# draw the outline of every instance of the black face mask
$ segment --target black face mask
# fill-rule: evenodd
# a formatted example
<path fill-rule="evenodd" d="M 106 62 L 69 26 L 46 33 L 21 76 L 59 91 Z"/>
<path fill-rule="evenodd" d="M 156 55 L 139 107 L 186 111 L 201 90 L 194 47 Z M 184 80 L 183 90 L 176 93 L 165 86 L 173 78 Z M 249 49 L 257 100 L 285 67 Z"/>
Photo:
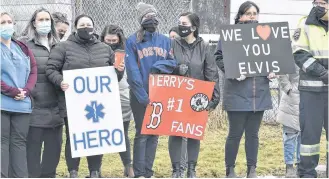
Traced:
<path fill-rule="evenodd" d="M 246 21 L 239 21 L 238 24 L 247 24 L 258 23 L 258 21 L 256 20 L 248 20 Z"/>
<path fill-rule="evenodd" d="M 62 39 L 63 38 L 65 34 L 60 33 L 59 35 L 58 33 L 59 38 Z"/>
<path fill-rule="evenodd" d="M 77 29 L 77 35 L 83 40 L 90 40 L 92 36 L 93 35 L 89 33 L 93 32 L 93 28 L 90 28 L 86 27 L 88 28 L 83 28 Z"/>
<path fill-rule="evenodd" d="M 185 37 L 186 37 L 192 33 L 191 26 L 184 26 L 180 25 L 178 26 L 179 32 L 179 36 L 184 38 Z"/>
<path fill-rule="evenodd" d="M 151 33 L 155 32 L 157 27 L 159 23 L 157 19 L 155 18 L 151 18 L 149 19 L 145 19 L 141 24 L 141 25 L 143 28 L 145 30 Z"/>
<path fill-rule="evenodd" d="M 314 7 L 311 12 L 311 13 L 315 13 L 316 17 L 319 19 L 321 19 L 327 12 L 327 11 L 324 7 L 316 6 L 318 7 Z"/>
<path fill-rule="evenodd" d="M 116 43 L 114 44 L 108 44 L 111 48 L 113 51 L 114 51 L 120 48 L 121 46 L 121 44 L 120 43 Z"/>

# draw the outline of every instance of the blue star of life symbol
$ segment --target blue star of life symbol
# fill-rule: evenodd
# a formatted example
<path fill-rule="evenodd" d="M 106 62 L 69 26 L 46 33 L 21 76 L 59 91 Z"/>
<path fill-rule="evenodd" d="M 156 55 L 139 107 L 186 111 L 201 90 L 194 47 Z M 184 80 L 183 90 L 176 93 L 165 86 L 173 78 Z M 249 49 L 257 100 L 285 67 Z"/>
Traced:
<path fill-rule="evenodd" d="M 99 122 L 99 118 L 104 118 L 105 113 L 101 111 L 105 108 L 104 107 L 102 104 L 97 104 L 97 101 L 91 101 L 91 104 L 86 106 L 85 109 L 86 112 L 87 110 L 87 114 L 85 115 L 88 120 L 90 120 L 92 117 L 93 123 L 97 123 Z"/>

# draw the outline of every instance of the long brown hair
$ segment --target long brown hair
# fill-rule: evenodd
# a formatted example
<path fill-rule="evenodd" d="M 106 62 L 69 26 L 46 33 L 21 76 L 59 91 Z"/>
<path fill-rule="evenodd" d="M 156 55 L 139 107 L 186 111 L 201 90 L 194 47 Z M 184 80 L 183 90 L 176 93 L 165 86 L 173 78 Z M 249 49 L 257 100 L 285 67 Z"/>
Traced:
<path fill-rule="evenodd" d="M 119 42 L 121 46 L 122 49 L 125 49 L 126 39 L 124 35 L 124 33 L 122 29 L 119 26 L 115 25 L 110 24 L 112 25 L 107 25 L 103 30 L 101 34 L 100 39 L 103 43 L 104 42 L 105 36 L 109 34 L 114 34 L 118 36 L 119 38 Z"/>
<path fill-rule="evenodd" d="M 46 12 L 49 14 L 51 21 L 51 30 L 49 34 L 48 35 L 49 42 L 50 44 L 57 43 L 59 42 L 59 38 L 56 31 L 55 26 L 55 21 L 54 21 L 50 12 L 44 8 L 40 8 L 35 11 L 32 16 L 28 23 L 28 24 L 22 34 L 22 36 L 26 36 L 30 39 L 39 38 L 39 36 L 34 25 L 34 23 L 36 19 L 38 13 L 41 12 Z"/>

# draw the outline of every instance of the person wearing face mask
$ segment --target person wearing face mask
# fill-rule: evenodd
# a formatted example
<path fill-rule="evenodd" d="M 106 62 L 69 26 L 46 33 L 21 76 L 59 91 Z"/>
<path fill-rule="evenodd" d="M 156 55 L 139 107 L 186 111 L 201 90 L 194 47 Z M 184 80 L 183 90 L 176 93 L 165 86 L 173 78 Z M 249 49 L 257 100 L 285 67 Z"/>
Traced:
<path fill-rule="evenodd" d="M 155 157 L 158 140 L 158 136 L 152 135 L 142 135 L 141 132 L 142 125 L 146 108 L 150 103 L 148 92 L 149 92 L 149 73 L 155 73 L 172 74 L 177 65 L 176 61 L 172 57 L 171 52 L 171 42 L 169 38 L 155 31 L 159 23 L 157 17 L 157 12 L 154 6 L 140 2 L 137 6 L 138 14 L 138 21 L 142 27 L 137 32 L 133 34 L 127 39 L 125 48 L 126 52 L 125 60 L 128 83 L 130 87 L 130 103 L 134 118 L 136 131 L 134 140 L 133 159 L 133 165 L 135 177 L 144 177 L 149 178 L 153 176 L 153 164 Z"/>
<path fill-rule="evenodd" d="M 37 66 L 32 52 L 23 42 L 13 39 L 14 29 L 14 24 L 12 16 L 8 13 L 4 12 L 0 16 L 1 27 L 0 25 L 1 46 L 0 50 L 1 54 L 1 178 L 28 178 L 28 172 L 26 154 L 26 144 L 29 128 L 30 117 L 33 107 L 31 94 L 35 86 L 37 79 Z"/>
<path fill-rule="evenodd" d="M 180 170 L 181 178 L 184 178 L 185 174 L 184 174 L 187 167 L 187 138 L 182 138 L 183 141 L 182 146 L 181 156 L 180 165 Z M 180 38 L 179 34 L 179 30 L 178 26 L 174 26 L 176 27 L 172 27 L 169 31 L 169 38 L 173 39 L 178 38 Z M 170 142 L 171 144 L 171 138 L 169 138 L 168 142 L 168 146 Z"/>
<path fill-rule="evenodd" d="M 124 124 L 124 129 L 126 146 L 126 150 L 125 152 L 121 152 L 119 153 L 121 158 L 121 160 L 124 166 L 124 176 L 131 178 L 134 177 L 134 173 L 131 162 L 132 162 L 131 158 L 130 141 L 128 133 L 129 129 L 130 122 L 132 119 L 132 111 L 130 106 L 129 91 L 129 85 L 127 81 L 127 76 L 125 72 L 124 75 L 122 79 L 119 83 L 120 95 L 122 111 L 123 120 Z M 119 26 L 115 25 L 109 25 L 104 28 L 100 37 L 100 40 L 110 46 L 113 51 L 120 51 L 124 50 L 125 44 L 126 39 L 125 39 L 123 31 Z"/>
<path fill-rule="evenodd" d="M 56 169 L 60 159 L 62 139 L 62 130 L 64 123 L 63 117 L 60 116 L 58 102 L 58 91 L 53 84 L 48 81 L 45 70 L 51 49 L 59 42 L 52 17 L 48 10 L 41 8 L 34 12 L 24 32 L 26 36 L 30 39 L 26 44 L 32 51 L 36 59 L 38 68 L 38 78 L 36 86 L 32 92 L 32 96 L 34 100 L 34 108 L 31 116 L 30 127 L 27 142 L 27 158 L 29 177 L 36 178 L 42 177 L 43 178 L 52 178 L 56 176 Z"/>
<path fill-rule="evenodd" d="M 70 24 L 67 18 L 67 15 L 59 12 L 56 12 L 52 14 L 52 16 L 55 22 L 55 26 L 58 36 L 60 40 L 61 41 L 65 41 L 67 38 L 69 34 L 69 26 Z"/>
<path fill-rule="evenodd" d="M 61 89 L 63 91 L 59 95 L 59 102 L 60 114 L 64 119 L 66 127 L 66 135 L 65 156 L 70 178 L 74 178 L 78 177 L 78 173 L 80 158 L 72 158 L 70 144 L 68 120 L 66 110 L 64 91 L 71 87 L 63 80 L 63 70 L 70 70 L 79 69 L 108 66 L 113 66 L 114 62 L 114 54 L 112 49 L 107 45 L 98 40 L 94 32 L 94 21 L 90 16 L 82 14 L 75 18 L 74 25 L 76 31 L 71 34 L 67 40 L 59 43 L 52 49 L 46 67 L 46 74 L 48 78 L 56 87 Z M 102 155 L 98 155 L 96 156 L 89 156 L 87 157 L 89 172 L 90 172 L 89 177 L 94 178 L 100 178 L 100 168 L 102 159 Z M 122 79 L 124 68 L 124 63 L 122 63 L 115 68 L 118 76 L 118 82 Z M 78 126 L 70 126 L 73 127 L 80 127 Z"/>
<path fill-rule="evenodd" d="M 227 111 L 229 123 L 229 131 L 225 146 L 225 153 L 226 175 L 229 178 L 233 178 L 237 177 L 234 170 L 240 142 L 242 136 L 245 131 L 245 145 L 247 164 L 247 178 L 256 178 L 257 174 L 256 172 L 259 141 L 258 134 L 265 109 L 266 110 L 272 109 L 271 95 L 269 85 L 270 79 L 275 78 L 276 77 L 274 73 L 270 73 L 267 77 L 263 76 L 257 77 L 247 77 L 243 75 L 236 79 L 225 79 L 223 101 L 223 108 Z M 258 23 L 259 7 L 253 2 L 247 1 L 240 5 L 238 12 L 235 18 L 235 24 L 241 24 Z M 225 72 L 223 57 L 221 42 L 219 41 L 215 55 L 217 65 L 224 74 Z"/>
<path fill-rule="evenodd" d="M 174 26 L 176 27 L 172 27 L 169 31 L 169 38 L 173 39 L 181 37 L 179 35 L 179 31 L 178 26 Z"/>
<path fill-rule="evenodd" d="M 215 109 L 219 102 L 220 95 L 219 88 L 219 76 L 217 67 L 214 58 L 209 52 L 209 47 L 201 37 L 199 37 L 200 19 L 195 13 L 187 12 L 181 14 L 179 20 L 178 33 L 181 38 L 175 38 L 172 44 L 173 54 L 179 65 L 175 72 L 178 75 L 205 81 L 210 81 L 216 83 L 212 99 L 209 104 L 207 110 Z M 183 141 L 182 137 L 170 136 L 169 139 L 169 152 L 173 169 L 172 178 L 179 178 L 184 175 L 183 171 L 180 169 L 181 163 L 181 150 Z M 188 165 L 187 170 L 187 178 L 196 178 L 196 172 L 195 170 L 198 158 L 200 147 L 200 141 L 195 139 L 187 138 L 187 161 Z"/>
<path fill-rule="evenodd" d="M 299 72 L 300 78 L 299 84 L 300 98 L 300 112 L 299 116 L 301 132 L 301 146 L 300 150 L 301 160 L 299 166 L 299 177 L 304 178 L 316 178 L 317 176 L 316 168 L 319 162 L 320 144 L 320 140 L 322 132 L 322 127 L 325 127 L 327 143 L 328 145 L 328 8 L 329 10 L 328 0 L 313 0 L 313 7 L 308 16 L 301 19 L 297 28 L 293 36 L 293 53 L 296 64 L 300 68 Z M 328 179 L 328 146 L 327 149 L 327 169 L 326 175 Z"/>

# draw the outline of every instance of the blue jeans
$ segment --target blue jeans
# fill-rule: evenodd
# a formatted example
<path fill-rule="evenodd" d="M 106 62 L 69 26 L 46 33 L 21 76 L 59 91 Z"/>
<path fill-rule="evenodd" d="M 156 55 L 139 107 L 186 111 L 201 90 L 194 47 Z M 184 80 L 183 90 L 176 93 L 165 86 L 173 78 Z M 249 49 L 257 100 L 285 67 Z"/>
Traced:
<path fill-rule="evenodd" d="M 143 177 L 148 178 L 152 177 L 154 172 L 152 170 L 156 152 L 158 141 L 158 137 L 160 136 L 149 135 L 145 135 L 141 134 L 141 130 L 143 122 L 145 112 L 146 108 L 145 106 L 139 103 L 135 96 L 131 91 L 130 93 L 130 102 L 134 118 L 136 131 L 134 140 L 133 153 L 133 166 L 135 177 L 135 178 L 143 176 Z"/>
<path fill-rule="evenodd" d="M 300 163 L 300 155 L 301 137 L 300 132 L 291 128 L 289 128 L 285 126 L 283 126 L 283 138 L 284 150 L 284 154 L 285 164 L 294 164 L 295 162 L 294 160 L 296 155 L 296 163 Z"/>

